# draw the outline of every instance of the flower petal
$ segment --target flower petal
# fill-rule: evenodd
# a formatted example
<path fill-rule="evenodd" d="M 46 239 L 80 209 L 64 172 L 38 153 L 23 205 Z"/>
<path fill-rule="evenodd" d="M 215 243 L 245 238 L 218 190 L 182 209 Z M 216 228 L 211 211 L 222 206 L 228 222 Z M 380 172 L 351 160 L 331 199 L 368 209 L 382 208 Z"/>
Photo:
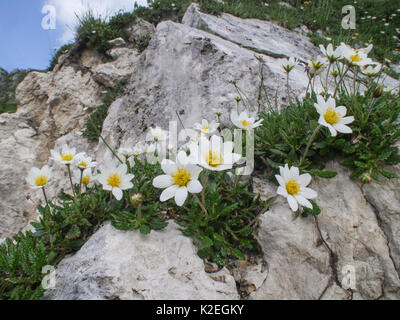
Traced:
<path fill-rule="evenodd" d="M 307 199 L 300 195 L 295 195 L 295 198 L 299 204 L 310 209 L 312 209 L 312 205 L 310 201 L 307 200 Z"/>
<path fill-rule="evenodd" d="M 306 173 L 307 174 L 303 174 L 298 177 L 298 181 L 301 185 L 305 187 L 306 186 L 310 183 L 312 178 L 310 174 Z"/>
<path fill-rule="evenodd" d="M 112 188 L 112 193 L 118 201 L 122 199 L 123 193 L 121 189 L 119 188 L 114 188 L 116 187 Z"/>
<path fill-rule="evenodd" d="M 318 196 L 317 192 L 310 188 L 304 187 L 302 187 L 300 193 L 300 195 L 307 199 L 313 199 L 317 197 Z"/>
<path fill-rule="evenodd" d="M 202 191 L 203 190 L 203 186 L 201 184 L 198 180 L 193 180 L 189 182 L 187 186 L 187 190 L 191 193 L 198 193 Z"/>
<path fill-rule="evenodd" d="M 185 187 L 180 187 L 175 194 L 175 201 L 178 206 L 182 206 L 184 203 L 187 197 L 188 193 L 188 189 Z"/>
<path fill-rule="evenodd" d="M 175 196 L 175 194 L 179 188 L 180 187 L 176 185 L 172 185 L 166 189 L 161 193 L 160 200 L 161 201 L 163 202 L 168 200 Z"/>
<path fill-rule="evenodd" d="M 155 188 L 159 188 L 163 189 L 169 187 L 174 184 L 172 177 L 169 175 L 162 175 L 155 177 L 153 181 L 153 185 Z"/>
<path fill-rule="evenodd" d="M 298 204 L 296 200 L 292 195 L 288 195 L 287 198 L 289 205 L 292 211 L 294 212 L 298 210 Z"/>
<path fill-rule="evenodd" d="M 339 123 L 335 124 L 333 126 L 338 132 L 343 133 L 352 133 L 352 129 L 349 127 L 343 124 Z"/>

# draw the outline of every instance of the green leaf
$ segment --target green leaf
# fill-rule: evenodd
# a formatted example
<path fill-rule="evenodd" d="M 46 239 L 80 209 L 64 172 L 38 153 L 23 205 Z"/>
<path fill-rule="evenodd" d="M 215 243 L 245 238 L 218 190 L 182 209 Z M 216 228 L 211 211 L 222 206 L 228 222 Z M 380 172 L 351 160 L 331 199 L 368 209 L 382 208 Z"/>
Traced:
<path fill-rule="evenodd" d="M 207 236 L 203 236 L 201 240 L 202 242 L 202 244 L 204 248 L 208 248 L 212 246 L 213 245 L 213 241 L 208 237 Z"/>
<path fill-rule="evenodd" d="M 146 235 L 150 233 L 151 229 L 146 225 L 141 225 L 140 227 L 140 231 L 141 233 Z"/>
<path fill-rule="evenodd" d="M 320 177 L 328 179 L 334 178 L 337 174 L 337 172 L 333 171 L 328 171 L 316 170 L 312 170 L 311 173 Z"/>
<path fill-rule="evenodd" d="M 240 260 L 246 260 L 246 257 L 244 255 L 239 249 L 235 248 L 231 248 L 231 254 L 235 257 Z"/>
<path fill-rule="evenodd" d="M 204 248 L 200 250 L 199 249 L 197 253 L 200 258 L 203 259 L 207 259 L 209 255 L 209 250 L 208 248 Z"/>
<path fill-rule="evenodd" d="M 224 242 L 224 238 L 219 234 L 217 233 L 213 233 L 213 238 L 218 241 L 223 242 Z"/>

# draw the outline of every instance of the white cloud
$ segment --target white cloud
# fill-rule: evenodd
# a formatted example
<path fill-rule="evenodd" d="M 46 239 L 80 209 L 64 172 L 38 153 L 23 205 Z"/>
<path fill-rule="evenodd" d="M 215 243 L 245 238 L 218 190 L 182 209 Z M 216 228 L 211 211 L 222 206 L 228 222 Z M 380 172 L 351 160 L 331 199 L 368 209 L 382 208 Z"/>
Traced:
<path fill-rule="evenodd" d="M 90 9 L 96 16 L 100 16 L 106 18 L 111 16 L 117 13 L 121 10 L 125 12 L 134 10 L 135 1 L 139 5 L 143 5 L 147 6 L 147 0 L 47 0 L 43 3 L 56 7 L 57 28 L 62 28 L 62 35 L 59 40 L 62 45 L 74 39 L 75 34 L 75 30 L 77 26 L 77 20 L 76 15 L 80 16 Z"/>

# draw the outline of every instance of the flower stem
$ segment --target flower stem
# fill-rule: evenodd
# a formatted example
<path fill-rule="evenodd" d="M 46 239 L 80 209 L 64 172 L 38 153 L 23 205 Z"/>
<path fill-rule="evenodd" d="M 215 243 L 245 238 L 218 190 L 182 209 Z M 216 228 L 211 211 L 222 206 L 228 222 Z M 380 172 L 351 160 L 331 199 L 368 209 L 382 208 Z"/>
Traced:
<path fill-rule="evenodd" d="M 200 201 L 199 197 L 195 194 L 193 194 L 194 197 L 202 210 L 204 212 L 205 216 L 208 216 L 208 213 L 205 207 L 201 201 Z"/>
<path fill-rule="evenodd" d="M 71 172 L 70 168 L 70 164 L 66 164 L 68 170 L 69 178 L 72 190 L 74 197 L 75 199 L 76 197 L 76 196 L 72 180 Z"/>
<path fill-rule="evenodd" d="M 290 89 L 289 82 L 289 72 L 287 72 L 287 84 L 286 82 L 287 89 L 287 93 L 288 97 L 289 105 L 291 104 Z"/>
<path fill-rule="evenodd" d="M 312 143 L 314 140 L 321 127 L 321 125 L 319 125 L 314 131 L 311 136 L 306 147 L 306 149 L 301 159 L 300 158 L 299 167 L 300 167 L 303 163 L 308 153 Z"/>
<path fill-rule="evenodd" d="M 80 176 L 79 191 L 80 196 L 81 194 L 82 180 L 83 176 L 83 172 L 84 170 L 80 168 L 81 174 L 80 172 Z"/>
<path fill-rule="evenodd" d="M 333 98 L 335 98 L 339 87 L 348 71 L 350 70 L 350 65 L 348 65 L 346 70 L 345 71 L 342 75 L 337 85 L 336 86 L 333 96 Z"/>
<path fill-rule="evenodd" d="M 47 198 L 44 186 L 42 188 L 43 195 L 46 203 L 46 206 L 48 206 L 48 198 Z"/>
<path fill-rule="evenodd" d="M 207 170 L 204 175 L 203 179 L 202 183 L 203 181 L 203 189 L 201 193 L 201 196 L 203 207 L 205 207 L 205 195 L 206 187 L 208 179 L 209 171 Z"/>

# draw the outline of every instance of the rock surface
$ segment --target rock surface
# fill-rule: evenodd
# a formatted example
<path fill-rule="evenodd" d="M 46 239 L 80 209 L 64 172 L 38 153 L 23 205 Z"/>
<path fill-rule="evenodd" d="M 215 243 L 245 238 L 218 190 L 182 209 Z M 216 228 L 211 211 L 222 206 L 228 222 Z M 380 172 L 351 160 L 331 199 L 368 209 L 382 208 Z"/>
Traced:
<path fill-rule="evenodd" d="M 312 217 L 294 219 L 294 215 L 289 208 L 286 199 L 280 197 L 262 217 L 257 238 L 263 250 L 264 258 L 268 265 L 268 272 L 261 287 L 250 295 L 252 299 L 400 299 L 400 282 L 398 269 L 398 237 L 399 231 L 398 198 L 395 194 L 400 188 L 399 178 L 388 183 L 385 179 L 387 187 L 381 190 L 379 185 L 370 184 L 363 187 L 349 178 L 350 172 L 336 163 L 330 163 L 326 169 L 337 171 L 338 175 L 332 179 L 316 178 L 310 187 L 318 192 L 318 203 L 322 211 L 315 221 Z M 254 179 L 255 192 L 259 192 L 266 198 L 275 194 L 277 187 L 260 179 Z M 355 286 L 348 288 L 347 275 L 345 270 L 354 270 Z M 372 190 L 365 198 L 364 190 Z M 373 207 L 371 201 L 376 203 Z"/>
<path fill-rule="evenodd" d="M 234 299 L 239 299 L 234 279 L 226 269 L 210 275 L 204 271 L 204 263 L 197 255 L 197 250 L 193 245 L 191 239 L 184 236 L 174 222 L 170 222 L 165 230 L 158 232 L 151 232 L 147 237 L 136 231 L 119 231 L 115 229 L 108 223 L 92 236 L 79 252 L 72 256 L 64 259 L 59 265 L 56 271 L 56 287 L 46 291 L 44 299 L 82 300 L 102 299 L 123 300 L 130 299 L 134 300 L 151 299 L 166 300 L 185 299 L 213 299 L 217 300 Z"/>

